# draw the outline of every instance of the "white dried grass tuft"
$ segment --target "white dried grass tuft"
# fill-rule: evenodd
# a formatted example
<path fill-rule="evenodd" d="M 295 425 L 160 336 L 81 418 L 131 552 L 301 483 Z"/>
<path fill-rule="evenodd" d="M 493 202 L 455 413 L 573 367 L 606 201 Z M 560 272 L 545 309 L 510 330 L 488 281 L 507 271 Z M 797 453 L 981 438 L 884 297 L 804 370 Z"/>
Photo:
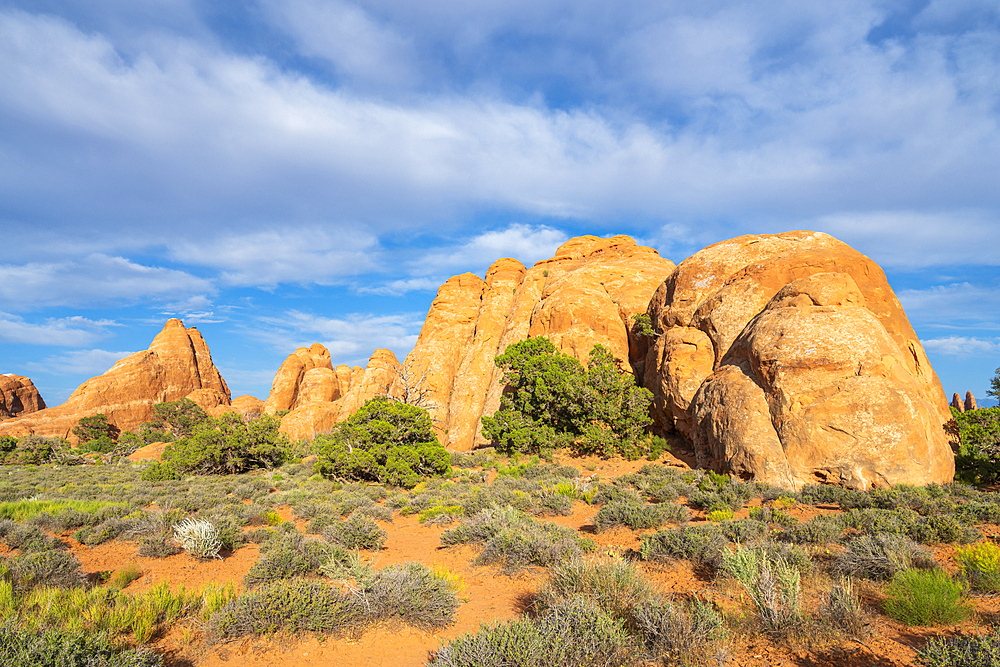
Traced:
<path fill-rule="evenodd" d="M 216 527 L 210 521 L 188 518 L 174 526 L 174 538 L 184 549 L 195 557 L 204 559 L 213 558 L 221 558 L 219 552 L 221 545 Z"/>

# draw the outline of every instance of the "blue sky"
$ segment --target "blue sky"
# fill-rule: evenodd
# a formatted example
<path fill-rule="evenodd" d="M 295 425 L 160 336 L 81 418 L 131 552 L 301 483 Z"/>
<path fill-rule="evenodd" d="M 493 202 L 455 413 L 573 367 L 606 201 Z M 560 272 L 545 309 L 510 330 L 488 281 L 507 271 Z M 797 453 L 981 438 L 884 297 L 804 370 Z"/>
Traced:
<path fill-rule="evenodd" d="M 29 375 L 51 406 L 125 354 L 145 348 L 168 316 L 200 328 L 234 393 L 265 397 L 280 361 L 297 346 L 323 342 L 339 363 L 363 364 L 375 347 L 389 347 L 401 358 L 412 346 L 437 287 L 452 274 L 484 270 L 501 255 L 534 263 L 572 235 L 627 233 L 677 263 L 707 244 L 741 234 L 806 229 L 828 231 L 883 265 L 949 394 L 970 389 L 982 399 L 1000 356 L 1000 4 L 984 1 L 609 2 L 526 0 L 468 2 L 123 0 L 0 2 L 0 372 Z"/>

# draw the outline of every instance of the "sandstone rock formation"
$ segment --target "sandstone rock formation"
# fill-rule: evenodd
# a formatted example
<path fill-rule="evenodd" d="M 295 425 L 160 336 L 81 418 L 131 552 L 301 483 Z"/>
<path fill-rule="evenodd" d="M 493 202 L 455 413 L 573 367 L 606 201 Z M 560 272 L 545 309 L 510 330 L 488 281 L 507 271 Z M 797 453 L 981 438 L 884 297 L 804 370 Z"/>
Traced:
<path fill-rule="evenodd" d="M 46 406 L 38 391 L 29 378 L 13 374 L 0 375 L 0 420 L 4 420 L 22 416 L 45 409 Z"/>
<path fill-rule="evenodd" d="M 694 443 L 698 464 L 789 488 L 819 481 L 859 488 L 900 483 L 924 484 L 951 480 L 955 469 L 945 425 L 951 416 L 939 381 L 881 269 L 874 262 L 828 235 L 806 231 L 773 235 L 744 236 L 710 246 L 681 263 L 657 291 L 647 311 L 660 335 L 646 357 L 644 385 L 653 391 L 656 424 L 664 430 L 676 429 Z"/>
<path fill-rule="evenodd" d="M 624 369 L 642 376 L 648 341 L 633 333 L 633 316 L 644 312 L 655 289 L 675 267 L 651 248 L 637 246 L 631 238 L 620 236 L 607 239 L 585 236 L 572 239 L 559 247 L 554 258 L 536 263 L 530 270 L 511 258 L 500 259 L 488 269 L 485 280 L 469 273 L 451 278 L 440 289 L 430 309 L 416 345 L 403 365 L 403 372 L 425 389 L 441 442 L 454 450 L 469 450 L 480 441 L 481 416 L 493 413 L 499 406 L 503 373 L 494 366 L 494 358 L 511 344 L 529 337 L 546 336 L 561 350 L 586 362 L 593 344 L 601 343 L 622 363 Z"/>
<path fill-rule="evenodd" d="M 217 417 L 229 412 L 235 412 L 250 418 L 264 413 L 264 401 L 250 395 L 242 395 L 233 399 L 229 405 L 220 405 L 206 409 L 207 414 L 213 417 Z"/>
<path fill-rule="evenodd" d="M 22 435 L 31 433 L 72 439 L 71 431 L 81 417 L 102 413 L 121 430 L 132 430 L 152 416 L 152 407 L 157 403 L 176 400 L 192 395 L 201 404 L 228 405 L 230 401 L 229 389 L 213 363 L 209 348 L 196 328 L 186 328 L 179 319 L 170 319 L 156 336 L 148 350 L 135 353 L 119 361 L 107 372 L 85 382 L 61 405 L 39 411 L 28 416 L 0 423 L 0 435 Z"/>
<path fill-rule="evenodd" d="M 950 405 L 956 409 L 960 412 L 965 412 L 965 405 L 957 392 L 953 393 L 953 397 Z"/>
<path fill-rule="evenodd" d="M 340 366 L 335 371 L 328 367 L 311 368 L 302 373 L 296 391 L 284 395 L 297 397 L 290 403 L 291 411 L 282 418 L 281 431 L 289 435 L 292 440 L 309 439 L 332 428 L 335 423 L 348 417 L 355 412 L 369 399 L 392 392 L 398 373 L 399 364 L 392 352 L 386 349 L 379 349 L 374 352 L 365 368 Z M 273 386 L 278 386 L 278 377 L 290 377 L 289 367 L 296 367 L 291 358 L 306 348 L 300 348 L 297 352 L 288 358 L 279 371 Z M 317 358 L 326 358 L 329 364 L 329 354 L 323 346 L 316 344 L 307 351 Z M 309 386 L 309 375 L 318 370 L 328 371 L 313 384 Z M 331 384 L 327 380 L 331 372 L 338 382 L 349 382 L 349 384 Z M 330 387 L 331 391 L 314 389 L 318 386 Z M 269 402 L 271 406 L 284 404 L 271 401 L 269 396 Z M 344 385 L 347 391 L 339 394 Z M 272 398 L 276 394 L 272 387 Z M 327 396 L 335 396 L 331 401 Z"/>
<path fill-rule="evenodd" d="M 971 391 L 967 391 L 964 402 L 964 411 L 977 410 L 978 406 L 975 398 Z"/>

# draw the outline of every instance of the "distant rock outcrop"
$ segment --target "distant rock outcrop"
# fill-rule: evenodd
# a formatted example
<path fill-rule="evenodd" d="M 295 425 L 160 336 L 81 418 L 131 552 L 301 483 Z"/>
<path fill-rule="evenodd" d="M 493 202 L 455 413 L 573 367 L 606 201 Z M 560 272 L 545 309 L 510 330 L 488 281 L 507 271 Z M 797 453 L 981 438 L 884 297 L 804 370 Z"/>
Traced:
<path fill-rule="evenodd" d="M 825 233 L 791 232 L 777 235 L 744 236 L 710 246 L 681 263 L 657 291 L 648 312 L 660 336 L 646 358 L 644 384 L 653 391 L 656 425 L 665 430 L 675 428 L 694 443 L 698 465 L 790 488 L 821 481 L 857 488 L 904 483 L 948 482 L 954 475 L 954 462 L 944 425 L 951 417 L 941 385 L 882 270 L 873 261 Z"/>
<path fill-rule="evenodd" d="M 45 409 L 46 406 L 38 391 L 29 378 L 13 374 L 0 375 L 0 420 L 4 420 L 19 417 Z"/>
<path fill-rule="evenodd" d="M 485 280 L 469 273 L 451 278 L 441 288 L 431 306 L 416 345 L 404 363 L 404 370 L 413 379 L 421 379 L 440 440 L 454 450 L 468 450 L 480 442 L 481 416 L 491 414 L 499 407 L 503 373 L 494 366 L 494 358 L 511 344 L 529 337 L 546 336 L 561 350 L 586 362 L 593 344 L 603 344 L 622 364 L 624 369 L 641 377 L 648 341 L 633 333 L 633 317 L 644 312 L 655 289 L 675 267 L 673 263 L 659 256 L 655 250 L 637 245 L 628 237 L 601 238 L 586 236 L 572 239 L 559 247 L 554 258 L 536 263 L 530 270 L 512 258 L 499 259 L 488 269 Z"/>
<path fill-rule="evenodd" d="M 335 371 L 328 366 L 313 367 L 300 373 L 294 392 L 284 390 L 284 396 L 295 396 L 288 404 L 292 410 L 282 418 L 281 431 L 287 434 L 292 440 L 311 439 L 316 435 L 330 430 L 334 424 L 345 419 L 358 410 L 369 399 L 392 392 L 398 373 L 399 363 L 391 351 L 386 349 L 379 349 L 374 352 L 365 368 L 340 366 Z M 321 345 L 316 344 L 307 350 L 301 347 L 284 362 L 276 377 L 266 409 L 281 410 L 290 408 L 272 407 L 285 404 L 271 401 L 275 394 L 274 387 L 279 387 L 279 378 L 283 378 L 281 387 L 288 387 L 296 364 L 292 358 L 305 350 L 314 359 L 326 359 L 329 365 L 329 352 Z M 329 371 L 310 385 L 309 376 L 317 370 Z M 331 372 L 339 384 L 334 385 L 326 379 L 330 377 Z M 331 401 L 325 396 L 335 396 Z"/>
<path fill-rule="evenodd" d="M 121 430 L 132 430 L 151 417 L 155 403 L 177 400 L 190 396 L 201 405 L 230 405 L 230 395 L 228 387 L 213 363 L 209 348 L 196 328 L 186 328 L 179 319 L 170 319 L 155 337 L 148 350 L 135 353 L 119 361 L 107 372 L 85 382 L 61 405 L 39 411 L 28 416 L 0 423 L 0 434 L 9 435 L 39 434 L 44 436 L 70 438 L 72 429 L 81 417 L 102 413 Z"/>
<path fill-rule="evenodd" d="M 965 405 L 957 392 L 953 393 L 953 397 L 950 405 L 956 409 L 960 412 L 965 412 Z"/>
<path fill-rule="evenodd" d="M 975 410 L 979 409 L 975 398 L 971 391 L 967 391 L 964 402 L 964 407 L 963 405 L 965 411 Z"/>
<path fill-rule="evenodd" d="M 281 410 L 290 410 L 311 402 L 332 402 L 346 394 L 349 389 L 353 371 L 350 367 L 344 366 L 333 368 L 329 351 L 322 345 L 317 343 L 308 348 L 301 347 L 287 357 L 280 367 L 273 382 L 270 394 L 264 405 L 264 413 L 273 414 Z"/>

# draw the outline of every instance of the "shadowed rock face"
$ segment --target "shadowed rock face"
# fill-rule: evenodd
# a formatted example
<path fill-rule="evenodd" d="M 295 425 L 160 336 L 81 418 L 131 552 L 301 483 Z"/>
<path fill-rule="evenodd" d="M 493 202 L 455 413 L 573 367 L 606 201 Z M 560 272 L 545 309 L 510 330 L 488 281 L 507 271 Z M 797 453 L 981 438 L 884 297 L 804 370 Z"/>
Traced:
<path fill-rule="evenodd" d="M 45 409 L 45 404 L 37 389 L 29 378 L 12 374 L 0 375 L 0 420 L 4 420 L 25 415 Z"/>
<path fill-rule="evenodd" d="M 674 268 L 674 263 L 660 257 L 655 250 L 637 245 L 629 237 L 619 236 L 608 239 L 586 236 L 567 240 L 550 260 L 540 261 L 529 270 L 512 258 L 501 258 L 488 269 L 485 280 L 471 274 L 453 277 L 439 289 L 415 346 L 403 365 L 410 378 L 423 379 L 439 439 L 450 448 L 466 451 L 481 442 L 481 416 L 491 414 L 499 407 L 503 373 L 494 366 L 494 358 L 509 345 L 529 337 L 546 336 L 561 350 L 586 362 L 593 344 L 604 344 L 626 369 L 642 376 L 647 340 L 632 334 L 632 317 L 645 311 L 654 290 Z"/>
<path fill-rule="evenodd" d="M 108 372 L 84 382 L 64 404 L 0 424 L 0 435 L 20 435 L 35 433 L 43 436 L 70 438 L 72 429 L 81 417 L 102 413 L 108 416 L 108 421 L 122 430 L 132 430 L 151 418 L 155 403 L 177 400 L 190 396 L 201 405 L 229 405 L 230 390 L 213 363 L 209 348 L 196 328 L 185 328 L 179 319 L 170 319 L 147 350 L 135 353 L 119 361 Z"/>
<path fill-rule="evenodd" d="M 953 455 L 943 426 L 951 417 L 941 385 L 882 271 L 873 261 L 826 234 L 793 231 L 785 234 L 741 237 L 710 246 L 688 259 L 659 287 L 649 307 L 650 318 L 661 333 L 646 358 L 644 384 L 654 392 L 655 423 L 664 430 L 675 428 L 694 443 L 698 464 L 789 488 L 818 481 L 858 488 L 901 483 L 948 482 L 954 475 Z"/>

